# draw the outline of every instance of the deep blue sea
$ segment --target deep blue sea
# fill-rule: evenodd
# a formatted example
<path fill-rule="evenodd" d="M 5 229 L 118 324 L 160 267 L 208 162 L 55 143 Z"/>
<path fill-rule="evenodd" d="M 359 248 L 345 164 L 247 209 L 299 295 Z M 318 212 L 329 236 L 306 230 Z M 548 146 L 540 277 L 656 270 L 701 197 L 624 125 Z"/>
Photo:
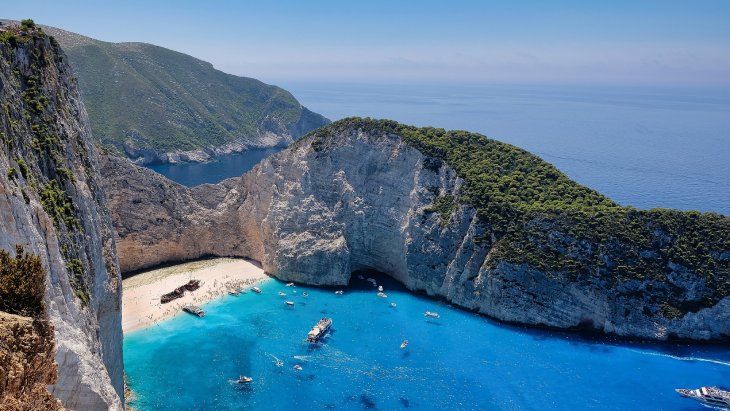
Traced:
<path fill-rule="evenodd" d="M 220 156 L 214 161 L 206 163 L 155 164 L 147 167 L 157 172 L 164 175 L 172 180 L 190 187 L 206 183 L 217 183 L 227 178 L 239 176 L 252 168 L 264 158 L 271 154 L 278 152 L 282 148 L 268 148 L 264 149 L 253 149 L 237 154 L 232 154 Z"/>
<path fill-rule="evenodd" d="M 354 276 L 352 283 L 340 297 L 330 289 L 287 286 L 273 279 L 264 284 L 260 295 L 249 292 L 238 297 L 228 296 L 203 306 L 207 315 L 201 319 L 185 314 L 150 328 L 125 335 L 124 358 L 128 381 L 138 397 L 133 406 L 140 410 L 369 410 L 700 410 L 704 408 L 678 396 L 673 388 L 718 384 L 730 385 L 730 353 L 725 347 L 623 343 L 608 339 L 593 340 L 571 333 L 527 329 L 501 324 L 441 302 L 410 293 L 388 278 L 376 277 L 389 297 L 379 298 L 373 285 Z M 334 319 L 332 330 L 320 345 L 313 346 L 304 341 L 308 331 L 323 315 Z M 241 374 L 255 378 L 247 387 L 230 383 Z M 431 319 L 422 315 L 426 310 L 439 312 L 441 318 Z M 410 342 L 404 350 L 399 347 L 404 338 Z M 292 307 L 284 305 L 285 299 L 297 303 Z M 285 363 L 277 368 L 274 356 Z M 276 294 L 280 291 L 289 294 L 284 298 Z M 301 365 L 302 371 L 293 370 L 295 364 Z"/>
<path fill-rule="evenodd" d="M 607 195 L 622 204 L 643 208 L 666 207 L 688 210 L 713 211 L 730 215 L 730 89 L 645 89 L 612 87 L 472 85 L 444 85 L 440 86 L 285 83 L 280 85 L 291 91 L 305 106 L 334 120 L 350 116 L 389 118 L 408 124 L 474 131 L 521 147 L 539 155 L 579 182 Z M 245 155 L 228 157 L 226 164 L 164 166 L 155 168 L 174 180 L 187 185 L 218 181 L 222 178 L 236 176 L 256 163 Z"/>

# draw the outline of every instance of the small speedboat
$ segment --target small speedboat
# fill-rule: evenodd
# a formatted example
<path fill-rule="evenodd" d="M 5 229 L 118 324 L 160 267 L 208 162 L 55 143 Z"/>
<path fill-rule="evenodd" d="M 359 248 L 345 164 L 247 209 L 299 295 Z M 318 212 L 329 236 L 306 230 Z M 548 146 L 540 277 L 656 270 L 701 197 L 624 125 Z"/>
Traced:
<path fill-rule="evenodd" d="M 293 366 L 293 370 L 294 369 L 298 371 L 301 371 L 303 368 L 298 364 L 297 364 Z"/>
<path fill-rule="evenodd" d="M 227 292 L 229 293 L 228 294 L 232 296 L 239 296 L 240 293 L 238 291 L 232 290 Z"/>
<path fill-rule="evenodd" d="M 237 381 L 235 382 L 238 384 L 244 384 L 251 383 L 253 380 L 253 378 L 247 376 L 241 375 Z"/>
<path fill-rule="evenodd" d="M 400 345 L 400 349 L 405 349 L 408 345 L 409 344 L 408 340 L 404 340 Z"/>
<path fill-rule="evenodd" d="M 387 298 L 387 294 L 386 294 L 383 292 L 379 292 L 378 291 L 377 296 L 383 298 Z"/>
<path fill-rule="evenodd" d="M 383 285 L 379 286 L 378 285 L 378 290 L 379 292 L 383 292 L 384 290 L 382 286 Z"/>
<path fill-rule="evenodd" d="M 286 286 L 288 287 L 292 287 L 296 285 L 293 283 L 287 283 Z"/>
<path fill-rule="evenodd" d="M 395 302 L 391 302 L 390 305 L 391 308 L 396 308 L 396 306 L 397 306 Z"/>
<path fill-rule="evenodd" d="M 281 296 L 286 296 L 286 294 L 282 292 L 278 292 L 278 295 Z"/>
<path fill-rule="evenodd" d="M 290 301 L 285 301 L 285 304 L 289 306 L 293 306 L 294 304 L 294 302 Z"/>
<path fill-rule="evenodd" d="M 424 313 L 424 317 L 425 316 L 433 318 L 438 318 L 441 316 L 438 313 L 429 311 L 427 311 Z"/>
<path fill-rule="evenodd" d="M 334 292 L 336 293 L 334 294 L 341 295 L 343 294 L 343 290 L 338 290 Z"/>
<path fill-rule="evenodd" d="M 305 291 L 306 292 L 303 292 L 302 296 L 304 297 L 308 297 L 309 294 Z"/>
<path fill-rule="evenodd" d="M 251 288 L 252 291 L 258 294 L 260 294 L 262 292 L 260 288 L 254 286 L 254 287 Z"/>

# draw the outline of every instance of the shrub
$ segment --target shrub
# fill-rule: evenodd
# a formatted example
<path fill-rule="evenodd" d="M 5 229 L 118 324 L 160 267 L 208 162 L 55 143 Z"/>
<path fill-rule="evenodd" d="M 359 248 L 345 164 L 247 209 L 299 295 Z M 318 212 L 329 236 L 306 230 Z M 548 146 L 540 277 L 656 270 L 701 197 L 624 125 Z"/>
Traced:
<path fill-rule="evenodd" d="M 26 29 L 31 29 L 37 27 L 32 19 L 24 19 L 20 21 L 21 27 L 21 28 Z"/>
<path fill-rule="evenodd" d="M 5 250 L 0 250 L 0 310 L 23 315 L 38 315 L 44 311 L 43 300 L 45 289 L 45 274 L 40 257 L 25 253 L 22 245 L 16 245 L 14 258 Z"/>

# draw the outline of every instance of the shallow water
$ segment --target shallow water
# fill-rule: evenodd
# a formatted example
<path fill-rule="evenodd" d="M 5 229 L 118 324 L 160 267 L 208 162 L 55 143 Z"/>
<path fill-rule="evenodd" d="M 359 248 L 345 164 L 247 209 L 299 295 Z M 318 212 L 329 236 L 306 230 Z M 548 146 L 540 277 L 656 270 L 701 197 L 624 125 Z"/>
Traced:
<path fill-rule="evenodd" d="M 593 340 L 571 333 L 527 329 L 504 325 L 434 300 L 409 293 L 389 278 L 377 277 L 389 298 L 378 298 L 372 285 L 353 276 L 353 284 L 339 297 L 332 290 L 299 286 L 292 288 L 272 279 L 261 286 L 261 295 L 250 292 L 239 297 L 227 296 L 204 306 L 207 316 L 201 319 L 185 314 L 156 326 L 124 335 L 125 368 L 131 387 L 139 395 L 133 406 L 139 410 L 236 409 L 288 410 L 311 409 L 350 410 L 372 409 L 467 410 L 487 409 L 506 410 L 647 410 L 698 410 L 704 408 L 676 395 L 673 388 L 730 383 L 730 354 L 726 347 L 625 343 L 605 339 Z M 325 315 L 334 319 L 333 330 L 320 345 L 312 346 L 304 341 L 309 328 Z M 231 383 L 240 373 L 254 377 L 254 383 L 243 387 Z M 422 315 L 426 310 L 437 311 L 442 317 L 433 320 Z M 405 350 L 398 347 L 404 338 L 411 342 Z M 274 356 L 284 361 L 284 367 L 276 367 Z M 294 307 L 285 306 L 285 299 L 296 302 Z M 303 371 L 294 371 L 293 364 L 301 364 Z M 288 294 L 286 298 L 277 295 L 278 290 Z"/>

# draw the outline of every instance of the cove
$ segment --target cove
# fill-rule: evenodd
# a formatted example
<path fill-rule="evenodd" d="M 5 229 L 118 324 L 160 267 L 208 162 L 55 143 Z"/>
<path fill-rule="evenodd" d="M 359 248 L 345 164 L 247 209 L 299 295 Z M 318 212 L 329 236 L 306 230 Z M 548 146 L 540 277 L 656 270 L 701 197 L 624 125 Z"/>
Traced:
<path fill-rule="evenodd" d="M 281 146 L 272 148 L 260 149 L 253 149 L 240 153 L 225 155 L 221 156 L 210 162 L 204 163 L 155 164 L 146 166 L 149 168 L 180 184 L 190 187 L 207 183 L 217 183 L 225 179 L 233 177 L 238 177 L 248 171 L 264 158 L 281 150 Z"/>
<path fill-rule="evenodd" d="M 358 410 L 366 409 L 471 410 L 588 410 L 705 409 L 675 394 L 674 388 L 730 384 L 730 354 L 726 347 L 689 344 L 646 344 L 585 337 L 576 333 L 531 329 L 502 324 L 486 318 L 410 292 L 388 277 L 373 277 L 384 287 L 388 298 L 377 297 L 377 290 L 368 282 L 355 276 L 342 295 L 334 294 L 335 289 L 299 286 L 289 287 L 274 279 L 261 284 L 262 294 L 248 292 L 237 297 L 227 296 L 203 306 L 207 315 L 201 319 L 186 314 L 124 336 L 124 359 L 128 382 L 137 397 L 132 406 L 138 410 L 237 409 L 285 410 L 300 409 Z M 305 343 L 307 332 L 321 317 L 333 318 L 332 331 L 319 346 Z M 255 379 L 250 385 L 240 386 L 230 383 L 242 373 Z M 439 312 L 440 319 L 424 317 L 426 310 Z M 398 347 L 404 338 L 411 344 L 405 349 Z M 285 365 L 277 368 L 274 357 L 281 359 Z M 284 300 L 296 302 L 292 308 L 285 305 Z M 301 372 L 291 368 L 301 364 Z"/>

